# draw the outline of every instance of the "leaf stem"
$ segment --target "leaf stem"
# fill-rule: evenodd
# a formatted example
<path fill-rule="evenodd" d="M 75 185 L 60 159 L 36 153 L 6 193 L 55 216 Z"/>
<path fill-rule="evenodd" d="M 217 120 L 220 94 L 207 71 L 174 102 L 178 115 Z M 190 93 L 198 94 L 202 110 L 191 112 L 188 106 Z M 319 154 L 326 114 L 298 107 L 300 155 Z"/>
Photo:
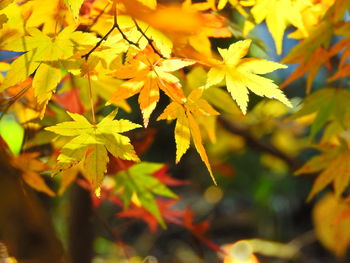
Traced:
<path fill-rule="evenodd" d="M 92 120 L 94 126 L 96 124 L 96 120 L 95 113 L 94 104 L 92 94 L 92 86 L 91 81 L 90 70 L 88 67 L 88 79 L 89 93 L 89 97 L 91 106 L 92 116 Z"/>

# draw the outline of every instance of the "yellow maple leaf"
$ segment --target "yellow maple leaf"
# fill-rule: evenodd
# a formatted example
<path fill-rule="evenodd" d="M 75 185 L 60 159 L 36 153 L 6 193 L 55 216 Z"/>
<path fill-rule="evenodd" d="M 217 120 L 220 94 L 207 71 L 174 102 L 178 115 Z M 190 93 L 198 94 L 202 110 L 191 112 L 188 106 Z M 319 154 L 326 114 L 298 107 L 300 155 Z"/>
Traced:
<path fill-rule="evenodd" d="M 278 87 L 272 80 L 262 77 L 256 74 L 265 74 L 281 68 L 286 68 L 287 66 L 274 62 L 257 58 L 243 58 L 248 52 L 251 40 L 242 40 L 230 45 L 229 49 L 222 49 L 218 48 L 218 50 L 223 59 L 223 61 L 209 70 L 206 86 L 207 88 L 221 83 L 225 78 L 227 88 L 233 98 L 237 103 L 241 110 L 245 114 L 247 110 L 248 100 L 248 90 L 249 90 L 260 96 L 277 99 L 286 105 L 292 107 L 290 102 Z"/>
<path fill-rule="evenodd" d="M 151 114 L 155 108 L 159 98 L 159 90 L 164 91 L 166 95 L 176 101 L 180 101 L 184 97 L 178 78 L 170 73 L 186 66 L 194 64 L 194 61 L 182 59 L 177 59 L 173 58 L 169 59 L 163 59 L 149 47 L 146 48 L 146 49 L 137 54 L 133 60 L 116 71 L 114 75 L 119 78 L 124 79 L 129 79 L 117 88 L 110 99 L 109 102 L 113 103 L 121 101 L 134 95 L 140 93 L 138 101 L 142 112 L 145 126 L 147 126 Z"/>
<path fill-rule="evenodd" d="M 318 27 L 319 24 L 321 20 L 325 14 L 329 9 L 331 7 L 334 5 L 335 0 L 312 0 L 308 1 L 298 1 L 298 6 L 301 11 L 302 18 L 305 28 L 309 34 L 312 31 L 314 27 Z M 289 38 L 302 39 L 309 36 L 302 31 L 304 30 L 297 29 L 297 30 L 293 32 L 288 35 Z"/>
<path fill-rule="evenodd" d="M 190 145 L 190 138 L 192 137 L 195 147 L 202 160 L 205 164 L 215 184 L 217 183 L 212 172 L 206 151 L 203 145 L 201 131 L 198 122 L 198 118 L 205 116 L 206 117 L 214 116 L 219 114 L 208 102 L 201 98 L 203 91 L 202 87 L 197 89 L 192 91 L 187 99 L 183 99 L 180 103 L 176 101 L 171 102 L 157 120 L 172 120 L 177 119 L 174 134 L 175 132 L 176 152 L 176 164 L 180 161 L 181 157 L 186 153 Z"/>
<path fill-rule="evenodd" d="M 301 12 L 302 12 L 303 1 L 309 3 L 309 0 L 295 0 L 297 1 L 289 0 L 256 0 L 255 4 L 251 10 L 251 14 L 252 14 L 256 23 L 258 24 L 265 20 L 268 28 L 275 42 L 277 53 L 281 55 L 282 49 L 282 42 L 284 33 L 288 25 L 293 25 L 302 32 L 304 36 L 307 36 L 308 34 L 304 26 Z M 246 36 L 253 27 L 254 27 L 249 20 L 246 20 L 244 33 Z"/>
<path fill-rule="evenodd" d="M 47 127 L 46 130 L 50 131 L 62 136 L 75 137 L 63 146 L 58 157 L 58 163 L 55 169 L 55 173 L 66 170 L 79 163 L 82 167 L 84 176 L 90 181 L 95 189 L 99 187 L 101 183 L 107 168 L 107 164 L 109 160 L 107 152 L 110 152 L 113 156 L 128 160 L 139 161 L 133 147 L 130 143 L 130 138 L 119 134 L 142 126 L 133 123 L 127 120 L 114 120 L 117 111 L 113 111 L 97 124 L 90 123 L 84 116 L 67 112 L 73 121 L 63 122 L 51 127 Z"/>
<path fill-rule="evenodd" d="M 1 27 L 0 34 L 0 49 L 3 50 L 5 45 L 9 42 L 19 37 L 24 34 L 25 30 L 25 25 L 21 10 L 19 6 L 15 2 L 8 5 L 9 1 L 1 1 L 0 15 L 1 19 L 0 23 Z"/>
<path fill-rule="evenodd" d="M 70 38 L 73 35 L 74 27 L 66 27 L 56 38 L 52 38 L 46 35 L 38 29 L 34 28 L 28 30 L 30 36 L 20 37 L 8 43 L 4 48 L 6 50 L 20 52 L 27 52 L 18 58 L 11 64 L 11 68 L 7 73 L 3 83 L 0 88 L 1 91 L 24 80 L 38 68 L 43 67 L 43 68 L 37 70 L 38 76 L 35 78 L 41 80 L 35 84 L 41 83 L 46 85 L 47 81 L 58 83 L 57 80 L 61 74 L 59 70 L 53 70 L 59 68 L 58 65 L 51 67 L 47 64 L 39 62 L 46 61 L 57 61 L 62 59 L 66 59 L 73 55 L 74 45 Z M 39 90 L 44 90 L 45 94 L 49 91 L 53 91 L 52 84 L 49 88 L 43 87 L 40 85 L 35 85 L 38 89 L 36 96 L 41 94 Z M 50 72 L 50 78 L 54 78 L 55 80 L 42 81 L 42 79 L 49 70 Z M 41 97 L 38 101 L 42 102 L 44 101 Z"/>
<path fill-rule="evenodd" d="M 47 0 L 33 0 L 27 1 L 21 6 L 24 14 L 28 14 L 30 15 L 26 22 L 26 27 L 29 28 L 33 27 L 38 28 L 40 27 L 45 34 L 49 34 L 51 33 L 56 34 L 57 29 L 61 28 L 64 26 L 71 25 L 75 24 L 73 16 L 71 14 L 64 5 L 64 2 L 60 0 L 50 0 L 50 3 L 48 4 Z M 72 0 L 65 0 L 70 2 L 74 0 Z"/>
<path fill-rule="evenodd" d="M 89 34 L 79 31 L 75 31 L 75 26 L 68 26 L 61 31 L 56 37 L 52 37 L 45 34 L 37 28 L 28 29 L 29 36 L 21 37 L 7 43 L 4 49 L 19 52 L 26 52 L 13 62 L 10 69 L 7 73 L 3 82 L 0 87 L 0 91 L 12 86 L 24 80 L 36 70 L 33 80 L 33 86 L 39 107 L 41 112 L 40 117 L 44 116 L 46 106 L 52 95 L 55 91 L 64 74 L 61 68 L 63 66 L 62 61 L 67 59 L 73 56 L 75 50 L 80 44 L 77 39 L 89 40 L 85 44 L 92 44 L 96 42 L 96 38 Z"/>
<path fill-rule="evenodd" d="M 25 36 L 17 39 L 8 43 L 4 48 L 6 50 L 19 52 L 23 52 L 34 51 L 35 55 L 35 61 L 55 61 L 70 58 L 73 54 L 74 48 L 74 44 L 70 38 L 77 32 L 74 32 L 76 27 L 74 26 L 68 26 L 63 29 L 57 36 L 50 37 L 41 31 L 37 28 L 32 28 L 26 29 L 30 36 Z"/>

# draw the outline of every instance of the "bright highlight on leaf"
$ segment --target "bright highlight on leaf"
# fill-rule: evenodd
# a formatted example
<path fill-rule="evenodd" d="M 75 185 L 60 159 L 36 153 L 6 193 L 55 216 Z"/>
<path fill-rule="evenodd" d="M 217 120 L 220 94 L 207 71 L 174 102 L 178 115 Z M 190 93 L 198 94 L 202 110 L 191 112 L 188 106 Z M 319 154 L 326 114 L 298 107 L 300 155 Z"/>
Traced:
<path fill-rule="evenodd" d="M 219 85 L 225 78 L 226 85 L 228 90 L 231 94 L 232 98 L 236 101 L 242 112 L 246 115 L 249 98 L 248 95 L 248 90 L 249 90 L 260 96 L 276 99 L 288 106 L 291 107 L 293 106 L 283 93 L 272 80 L 262 77 L 256 74 L 266 74 L 281 68 L 287 68 L 287 66 L 278 63 L 257 58 L 243 58 L 248 52 L 251 40 L 242 40 L 233 44 L 227 49 L 218 49 L 223 61 L 216 66 L 210 69 L 207 80 L 206 87 L 210 87 L 214 85 Z"/>
<path fill-rule="evenodd" d="M 105 174 L 109 158 L 107 152 L 116 157 L 127 160 L 139 161 L 133 147 L 130 143 L 130 139 L 128 137 L 118 134 L 132 130 L 141 126 L 133 123 L 127 120 L 114 120 L 116 110 L 107 116 L 99 124 L 91 124 L 84 116 L 67 112 L 74 121 L 63 122 L 51 127 L 45 129 L 62 136 L 75 137 L 62 147 L 58 160 L 58 163 L 55 169 L 55 173 L 68 169 L 75 165 L 80 164 L 84 170 L 84 175 L 92 184 L 95 189 L 99 187 Z"/>

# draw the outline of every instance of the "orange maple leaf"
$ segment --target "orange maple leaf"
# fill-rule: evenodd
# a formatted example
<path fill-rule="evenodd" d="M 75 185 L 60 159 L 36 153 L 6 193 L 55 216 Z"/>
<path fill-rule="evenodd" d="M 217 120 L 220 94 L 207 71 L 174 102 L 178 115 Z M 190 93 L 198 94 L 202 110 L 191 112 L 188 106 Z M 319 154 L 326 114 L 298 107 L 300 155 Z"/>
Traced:
<path fill-rule="evenodd" d="M 140 93 L 138 101 L 143 115 L 144 122 L 144 126 L 147 127 L 151 113 L 153 112 L 159 99 L 159 90 L 161 90 L 174 101 L 180 101 L 184 96 L 178 78 L 169 73 L 193 64 L 195 62 L 190 60 L 172 58 L 170 59 L 164 59 L 154 52 L 152 48 L 148 46 L 146 49 L 140 52 L 127 64 L 119 68 L 113 75 L 122 79 L 129 79 L 116 89 L 109 101 L 114 103 L 119 102 L 136 94 Z"/>
<path fill-rule="evenodd" d="M 36 158 L 40 155 L 40 154 L 36 152 L 34 153 L 24 153 L 16 157 L 14 156 L 11 161 L 12 165 L 19 169 L 22 174 L 22 178 L 29 186 L 38 191 L 43 192 L 51 196 L 55 196 L 55 193 L 48 187 L 43 178 L 39 173 L 45 170 L 47 170 L 47 166 Z"/>

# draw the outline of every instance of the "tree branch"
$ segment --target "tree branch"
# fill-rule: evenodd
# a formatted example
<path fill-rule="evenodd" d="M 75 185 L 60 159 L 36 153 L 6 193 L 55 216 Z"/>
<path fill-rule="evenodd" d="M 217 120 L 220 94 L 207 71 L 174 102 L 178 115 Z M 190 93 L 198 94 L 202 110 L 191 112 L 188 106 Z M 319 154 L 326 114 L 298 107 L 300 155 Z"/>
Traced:
<path fill-rule="evenodd" d="M 240 136 L 244 138 L 248 146 L 258 151 L 267 153 L 272 155 L 286 162 L 292 171 L 297 170 L 301 166 L 300 162 L 296 159 L 292 158 L 285 153 L 280 150 L 273 145 L 267 142 L 263 142 L 254 137 L 247 129 L 227 120 L 220 116 L 218 119 L 219 123 L 229 132 Z"/>

